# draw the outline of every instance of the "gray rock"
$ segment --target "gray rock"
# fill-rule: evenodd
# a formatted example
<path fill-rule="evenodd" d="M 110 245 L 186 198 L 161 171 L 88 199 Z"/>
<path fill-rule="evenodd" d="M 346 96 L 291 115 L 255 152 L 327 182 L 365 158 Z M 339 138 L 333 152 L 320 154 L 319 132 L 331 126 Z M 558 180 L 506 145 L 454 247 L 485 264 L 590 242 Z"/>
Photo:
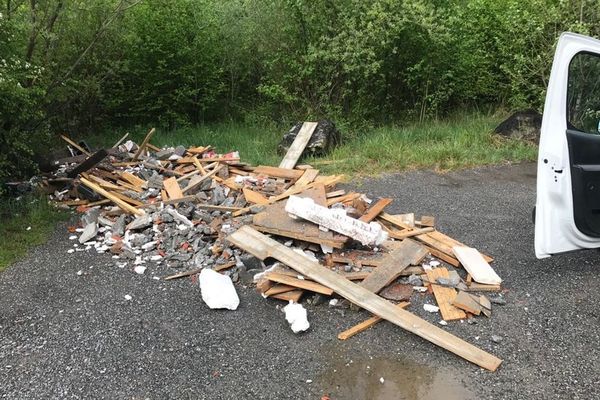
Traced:
<path fill-rule="evenodd" d="M 411 274 L 408 278 L 408 283 L 413 286 L 423 286 L 423 282 L 421 278 L 418 276 L 414 274 Z"/>
<path fill-rule="evenodd" d="M 351 265 L 347 264 L 349 265 L 345 265 L 344 267 L 344 271 L 347 272 L 352 272 L 352 268 L 353 269 Z"/>
<path fill-rule="evenodd" d="M 502 297 L 498 295 L 496 296 L 488 296 L 489 301 L 494 304 L 501 305 L 505 305 L 507 304 L 506 300 Z"/>
<path fill-rule="evenodd" d="M 501 336 L 497 335 L 493 335 L 492 334 L 491 339 L 494 343 L 499 343 L 504 339 Z"/>
<path fill-rule="evenodd" d="M 101 211 L 97 208 L 91 208 L 83 215 L 82 220 L 84 224 L 88 225 L 92 223 L 98 223 L 99 216 Z"/>
<path fill-rule="evenodd" d="M 144 214 L 144 215 L 136 217 L 131 223 L 127 225 L 126 230 L 134 230 L 143 229 L 148 227 L 152 225 L 153 222 L 150 214 Z"/>
<path fill-rule="evenodd" d="M 542 115 L 533 109 L 527 109 L 529 110 L 517 111 L 504 121 L 498 125 L 494 131 L 495 134 L 507 137 L 527 140 L 535 143 L 539 142 L 539 138 L 541 129 Z"/>
<path fill-rule="evenodd" d="M 87 224 L 84 230 L 79 238 L 79 242 L 82 244 L 92 239 L 97 236 L 98 230 L 98 226 L 97 222 L 92 222 Z"/>
<path fill-rule="evenodd" d="M 264 265 L 262 261 L 256 257 L 252 255 L 248 254 L 245 254 L 240 257 L 240 260 L 246 268 L 248 270 L 262 270 Z"/>
<path fill-rule="evenodd" d="M 211 204 L 216 205 L 220 205 L 225 199 L 226 198 L 225 193 L 223 187 L 219 186 L 218 186 L 213 189 L 212 194 L 211 200 Z"/>
<path fill-rule="evenodd" d="M 252 214 L 256 214 L 261 212 L 265 210 L 266 207 L 263 205 L 254 205 L 250 207 L 250 211 Z"/>
<path fill-rule="evenodd" d="M 174 149 L 173 153 L 181 157 L 183 157 L 186 152 L 186 148 L 184 146 L 180 145 Z"/>

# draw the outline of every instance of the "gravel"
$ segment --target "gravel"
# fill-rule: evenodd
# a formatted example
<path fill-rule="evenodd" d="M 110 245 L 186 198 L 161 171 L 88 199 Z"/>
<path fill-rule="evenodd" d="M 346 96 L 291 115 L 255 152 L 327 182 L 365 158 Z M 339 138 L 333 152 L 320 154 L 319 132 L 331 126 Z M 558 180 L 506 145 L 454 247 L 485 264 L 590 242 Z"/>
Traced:
<path fill-rule="evenodd" d="M 535 200 L 535 166 L 531 164 L 481 168 L 439 175 L 431 171 L 418 171 L 355 182 L 350 185 L 373 197 L 391 197 L 395 199 L 387 212 L 415 212 L 418 215 L 436 215 L 437 228 L 463 242 L 495 256 L 494 266 L 509 291 L 502 296 L 507 305 L 494 306 L 492 318 L 480 317 L 477 324 L 450 322 L 443 328 L 505 360 L 497 372 L 489 373 L 395 326 L 384 322 L 346 341 L 337 341 L 337 333 L 370 316 L 365 311 L 340 310 L 323 304 L 316 306 L 305 303 L 311 330 L 295 335 L 289 328 L 279 302 L 263 300 L 252 288 L 235 285 L 241 302 L 237 311 L 211 310 L 202 302 L 198 285 L 190 277 L 167 282 L 155 279 L 173 272 L 165 266 L 150 266 L 142 276 L 133 271 L 133 266 L 120 268 L 110 254 L 98 254 L 93 250 L 67 253 L 73 244 L 64 225 L 59 226 L 47 244 L 31 250 L 27 258 L 13 265 L 0 275 L 0 291 L 4 306 L 0 309 L 0 399 L 314 399 L 327 394 L 336 399 L 336 393 L 352 391 L 355 380 L 346 380 L 334 385 L 329 377 L 339 374 L 339 368 L 361 364 L 362 360 L 374 366 L 379 359 L 388 368 L 391 363 L 409 375 L 413 370 L 442 372 L 449 388 L 456 384 L 469 389 L 475 399 L 590 399 L 600 397 L 600 379 L 597 372 L 600 342 L 598 305 L 600 303 L 599 257 L 597 250 L 574 253 L 537 261 L 533 252 L 533 227 L 530 215 Z M 439 316 L 423 310 L 423 301 L 416 293 L 409 310 L 438 325 Z M 386 398 L 384 390 L 394 388 L 394 375 L 385 376 L 385 385 L 369 386 L 369 398 Z M 395 389 L 396 398 L 420 391 L 418 386 Z M 491 341 L 492 334 L 501 337 L 501 343 Z"/>

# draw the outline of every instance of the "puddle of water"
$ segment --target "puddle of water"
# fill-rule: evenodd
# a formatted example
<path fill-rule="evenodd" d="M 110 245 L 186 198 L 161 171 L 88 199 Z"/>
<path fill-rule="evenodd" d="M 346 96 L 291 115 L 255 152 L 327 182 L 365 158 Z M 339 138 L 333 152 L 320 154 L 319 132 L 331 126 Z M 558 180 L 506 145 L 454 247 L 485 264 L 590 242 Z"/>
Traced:
<path fill-rule="evenodd" d="M 343 361 L 335 362 L 327 367 L 326 372 L 321 375 L 319 381 L 323 392 L 329 395 L 332 400 L 350 399 L 391 400 L 471 400 L 476 398 L 462 383 L 460 379 L 449 370 L 428 367 L 411 361 L 405 361 L 401 359 L 385 358 L 361 359 L 357 360 L 349 358 Z M 383 384 L 379 379 L 383 377 Z"/>

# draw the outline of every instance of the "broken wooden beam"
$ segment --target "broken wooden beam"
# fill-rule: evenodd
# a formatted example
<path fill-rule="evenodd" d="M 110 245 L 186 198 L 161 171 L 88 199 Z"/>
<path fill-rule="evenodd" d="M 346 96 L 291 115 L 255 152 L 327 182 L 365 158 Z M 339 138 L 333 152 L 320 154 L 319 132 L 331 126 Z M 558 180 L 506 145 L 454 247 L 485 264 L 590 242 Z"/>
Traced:
<path fill-rule="evenodd" d="M 118 206 L 125 211 L 132 214 L 137 215 L 143 215 L 146 213 L 142 210 L 134 207 L 107 191 L 98 185 L 82 177 L 80 180 L 83 184 L 99 194 L 114 202 Z"/>
<path fill-rule="evenodd" d="M 75 178 L 79 174 L 87 171 L 95 166 L 103 160 L 109 154 L 105 149 L 101 149 L 87 158 L 82 162 L 67 172 L 66 174 L 68 178 Z"/>
<path fill-rule="evenodd" d="M 151 130 L 147 133 L 139 147 L 133 158 L 133 161 L 137 160 L 140 156 L 156 130 L 155 128 L 151 128 Z"/>

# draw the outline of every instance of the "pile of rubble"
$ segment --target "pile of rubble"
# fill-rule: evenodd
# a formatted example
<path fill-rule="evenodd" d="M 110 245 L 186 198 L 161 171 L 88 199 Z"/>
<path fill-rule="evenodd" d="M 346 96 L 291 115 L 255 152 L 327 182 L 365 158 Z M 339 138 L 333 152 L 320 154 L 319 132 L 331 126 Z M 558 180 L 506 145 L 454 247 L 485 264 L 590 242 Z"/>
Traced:
<path fill-rule="evenodd" d="M 241 161 L 238 152 L 219 154 L 211 146 L 195 147 L 157 148 L 151 144 L 152 130 L 140 145 L 130 141 L 94 153 L 67 138 L 68 144 L 82 154 L 57 161 L 55 172 L 45 176 L 41 182 L 52 200 L 61 207 L 75 207 L 81 215 L 81 226 L 73 227 L 71 239 L 79 241 L 70 252 L 89 250 L 112 253 L 118 264 L 141 274 L 157 265 L 173 271 L 162 279 L 173 279 L 198 274 L 203 298 L 210 307 L 235 309 L 239 303 L 232 281 L 253 281 L 263 297 L 289 301 L 285 314 L 295 332 L 309 329 L 306 312 L 299 303 L 305 299 L 314 303 L 327 301 L 370 310 L 374 317 L 341 333 L 338 338 L 346 339 L 368 328 L 382 319 L 386 319 L 489 370 L 495 370 L 502 361 L 405 310 L 412 296 L 431 296 L 424 310 L 441 313 L 440 325 L 481 315 L 491 316 L 491 302 L 503 304 L 502 294 L 487 295 L 483 292 L 501 292 L 501 281 L 489 264 L 493 259 L 435 230 L 435 218 L 428 216 L 415 218 L 414 214 L 388 214 L 384 210 L 393 200 L 386 198 L 371 200 L 366 195 L 335 188 L 342 176 L 324 176 L 309 165 L 296 165 L 303 149 L 301 142 L 316 126 L 306 122 L 279 167 L 249 165 Z"/>

